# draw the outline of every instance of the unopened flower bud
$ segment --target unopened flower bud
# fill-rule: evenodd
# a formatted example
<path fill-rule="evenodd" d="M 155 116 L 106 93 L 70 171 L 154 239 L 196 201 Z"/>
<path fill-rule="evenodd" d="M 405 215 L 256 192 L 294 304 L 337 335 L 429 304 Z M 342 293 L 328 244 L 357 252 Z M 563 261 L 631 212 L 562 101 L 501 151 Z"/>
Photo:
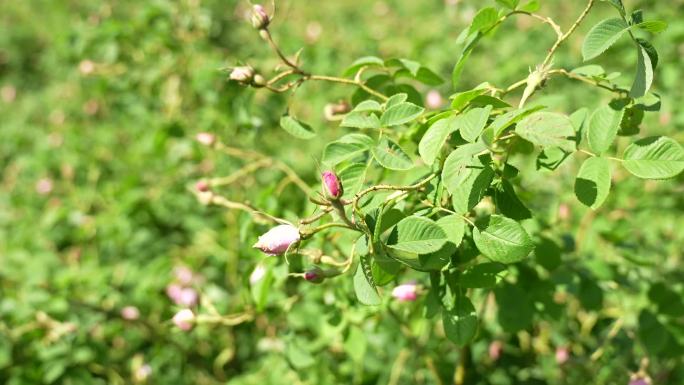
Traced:
<path fill-rule="evenodd" d="M 229 76 L 230 79 L 235 81 L 241 84 L 246 85 L 251 83 L 253 79 L 255 74 L 254 69 L 248 66 L 239 66 L 233 68 Z"/>
<path fill-rule="evenodd" d="M 172 322 L 180 329 L 184 331 L 189 331 L 193 326 L 195 320 L 195 316 L 193 312 L 189 309 L 182 309 L 173 316 Z"/>
<path fill-rule="evenodd" d="M 346 101 L 342 100 L 336 103 L 329 103 L 325 105 L 324 110 L 324 116 L 326 120 L 331 121 L 339 120 L 343 119 L 343 115 L 351 111 L 351 106 Z"/>
<path fill-rule="evenodd" d="M 569 349 L 567 347 L 561 346 L 563 347 L 558 347 L 555 352 L 555 359 L 557 363 L 562 365 L 562 364 L 566 363 L 569 359 L 570 355 Z"/>
<path fill-rule="evenodd" d="M 169 298 L 176 303 L 178 303 L 180 298 L 181 294 L 183 288 L 179 285 L 174 283 L 175 284 L 169 284 L 166 288 L 166 293 Z"/>
<path fill-rule="evenodd" d="M 338 177 L 334 172 L 330 171 L 326 171 L 322 173 L 323 186 L 324 194 L 328 199 L 336 200 L 340 198 L 343 194 L 343 190 L 342 186 Z"/>
<path fill-rule="evenodd" d="M 418 293 L 417 292 L 417 285 L 411 283 L 409 284 L 403 284 L 396 287 L 392 290 L 392 296 L 396 299 L 403 302 L 407 302 L 416 301 Z"/>
<path fill-rule="evenodd" d="M 258 241 L 252 247 L 259 249 L 268 255 L 274 256 L 285 253 L 290 247 L 292 245 L 296 243 L 300 240 L 300 234 L 298 229 L 291 225 L 288 224 L 284 225 L 278 225 L 259 237 Z"/>
<path fill-rule="evenodd" d="M 323 282 L 325 278 L 325 274 L 324 273 L 320 268 L 316 267 L 313 268 L 308 270 L 304 273 L 304 279 L 312 283 L 319 283 Z"/>
<path fill-rule="evenodd" d="M 175 266 L 173 273 L 176 279 L 179 283 L 183 285 L 187 285 L 191 284 L 194 278 L 194 274 L 192 270 L 186 266 Z"/>
<path fill-rule="evenodd" d="M 176 304 L 183 306 L 191 307 L 197 304 L 198 294 L 196 290 L 192 288 L 183 288 L 180 293 L 177 299 Z"/>
<path fill-rule="evenodd" d="M 443 103 L 443 99 L 439 91 L 435 90 L 432 90 L 427 93 L 426 98 L 426 106 L 430 109 L 438 109 L 442 107 Z"/>
<path fill-rule="evenodd" d="M 630 381 L 628 385 L 651 385 L 652 382 L 651 382 L 650 378 L 635 374 L 630 379 Z"/>
<path fill-rule="evenodd" d="M 206 192 L 210 190 L 210 186 L 209 185 L 206 181 L 202 180 L 198 181 L 197 181 L 195 185 L 195 189 L 200 192 Z"/>
<path fill-rule="evenodd" d="M 498 360 L 501 354 L 502 350 L 502 345 L 501 341 L 496 340 L 492 342 L 491 342 L 488 348 L 488 350 L 489 358 L 493 360 L 494 361 Z"/>
<path fill-rule="evenodd" d="M 152 373 L 152 369 L 150 365 L 148 364 L 144 364 L 135 370 L 134 375 L 134 379 L 138 382 L 145 382 Z"/>
<path fill-rule="evenodd" d="M 263 6 L 259 4 L 255 4 L 252 8 L 251 22 L 254 28 L 261 30 L 267 28 L 270 23 L 270 18 Z"/>
<path fill-rule="evenodd" d="M 136 320 L 138 319 L 140 314 L 138 308 L 134 306 L 127 306 L 123 308 L 122 307 L 121 314 L 122 318 L 126 320 Z"/>
<path fill-rule="evenodd" d="M 254 269 L 250 275 L 249 279 L 250 285 L 254 285 L 260 281 L 265 277 L 267 271 L 264 265 L 260 264 L 259 263 Z"/>
<path fill-rule="evenodd" d="M 262 76 L 258 74 L 256 74 L 253 79 L 253 81 L 252 83 L 254 87 L 264 87 L 267 83 L 266 79 Z"/>
<path fill-rule="evenodd" d="M 213 134 L 206 132 L 201 132 L 196 135 L 196 140 L 200 143 L 207 146 L 212 146 L 215 142 L 216 138 Z"/>

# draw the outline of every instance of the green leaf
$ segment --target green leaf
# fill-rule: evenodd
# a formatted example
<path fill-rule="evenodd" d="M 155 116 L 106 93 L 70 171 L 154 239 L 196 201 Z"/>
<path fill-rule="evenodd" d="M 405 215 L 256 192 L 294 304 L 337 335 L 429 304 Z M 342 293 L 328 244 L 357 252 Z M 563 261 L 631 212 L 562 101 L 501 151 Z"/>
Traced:
<path fill-rule="evenodd" d="M 666 30 L 668 26 L 667 22 L 659 20 L 654 20 L 650 21 L 647 21 L 639 23 L 635 26 L 643 30 L 656 34 L 660 33 Z"/>
<path fill-rule="evenodd" d="M 302 139 L 310 139 L 316 136 L 316 134 L 311 127 L 304 123 L 297 120 L 291 116 L 287 115 L 280 118 L 280 126 L 289 133 L 293 136 Z"/>
<path fill-rule="evenodd" d="M 452 201 L 453 208 L 457 213 L 462 214 L 467 212 L 480 202 L 486 193 L 490 185 L 495 173 L 491 166 L 491 158 L 484 154 L 483 156 L 472 159 L 470 163 L 466 165 L 456 183 L 451 185 Z"/>
<path fill-rule="evenodd" d="M 392 58 L 394 59 L 389 59 L 385 61 L 385 67 L 398 67 L 405 68 L 413 76 L 417 76 L 418 72 L 421 67 L 420 63 L 412 60 L 399 58 Z"/>
<path fill-rule="evenodd" d="M 336 141 L 328 144 L 324 149 L 322 158 L 322 162 L 332 167 L 341 162 L 355 157 L 370 149 L 374 142 L 372 138 L 362 134 L 348 134 Z"/>
<path fill-rule="evenodd" d="M 600 22 L 591 29 L 585 38 L 582 48 L 582 53 L 584 61 L 592 59 L 598 56 L 604 52 L 618 40 L 623 34 L 629 30 L 630 26 L 621 18 L 613 18 L 609 19 L 606 19 Z"/>
<path fill-rule="evenodd" d="M 540 9 L 540 5 L 539 0 L 529 0 L 525 5 L 521 6 L 519 10 L 526 12 L 532 13 L 536 12 Z"/>
<path fill-rule="evenodd" d="M 497 209 L 504 215 L 515 220 L 521 220 L 528 219 L 532 217 L 530 210 L 525 205 L 518 197 L 512 185 L 509 181 L 504 179 L 502 180 L 500 188 L 496 188 L 494 197 Z"/>
<path fill-rule="evenodd" d="M 537 169 L 543 168 L 551 171 L 555 170 L 568 158 L 571 153 L 557 147 L 549 147 L 542 150 L 538 156 L 536 160 L 536 165 Z"/>
<path fill-rule="evenodd" d="M 465 270 L 460 277 L 459 284 L 465 288 L 487 288 L 496 286 L 501 278 L 500 273 L 501 273 L 507 270 L 507 265 L 496 262 L 489 262 L 475 265 Z"/>
<path fill-rule="evenodd" d="M 390 249 L 419 254 L 425 254 L 438 251 L 448 240 L 443 228 L 428 218 L 415 216 L 410 216 L 403 219 L 397 224 L 390 238 L 397 243 L 387 245 Z"/>
<path fill-rule="evenodd" d="M 379 164 L 384 167 L 391 170 L 407 170 L 413 168 L 414 164 L 410 157 L 405 153 L 398 144 L 386 138 L 383 138 L 378 145 L 372 148 L 371 150 L 374 157 Z"/>
<path fill-rule="evenodd" d="M 371 264 L 371 258 L 369 255 L 365 255 L 360 258 L 353 280 L 354 288 L 357 298 L 362 304 L 372 306 L 378 305 L 381 303 L 381 299 L 377 291 L 376 285 L 373 280 Z"/>
<path fill-rule="evenodd" d="M 601 206 L 609 194 L 611 183 L 611 175 L 610 164 L 607 159 L 598 157 L 591 157 L 584 161 L 578 173 L 574 187 L 575 194 L 580 202 L 589 207 L 595 210 Z"/>
<path fill-rule="evenodd" d="M 591 116 L 587 133 L 587 142 L 590 149 L 599 156 L 610 148 L 617 135 L 623 115 L 623 110 L 615 110 L 608 104 L 597 109 Z"/>
<path fill-rule="evenodd" d="M 497 306 L 498 306 L 497 315 L 498 322 L 503 330 L 510 333 L 514 333 L 530 326 L 532 322 L 535 311 L 535 304 L 530 298 L 531 293 L 521 287 L 521 284 L 514 285 L 509 283 L 506 283 L 494 289 Z"/>
<path fill-rule="evenodd" d="M 492 138 L 498 138 L 505 130 L 505 129 L 518 122 L 527 116 L 531 114 L 544 108 L 546 108 L 542 106 L 534 106 L 530 107 L 526 107 L 522 109 L 518 109 L 510 111 L 499 116 L 493 121 L 487 129 L 489 131 L 491 131 Z"/>
<path fill-rule="evenodd" d="M 456 117 L 450 117 L 448 118 L 439 120 L 430 126 L 421 139 L 419 146 L 419 153 L 424 162 L 429 165 L 433 164 L 445 142 L 450 134 L 458 129 Z"/>
<path fill-rule="evenodd" d="M 460 184 L 466 173 L 466 169 L 472 162 L 474 156 L 488 148 L 480 142 L 477 143 L 468 144 L 458 147 L 448 155 L 444 163 L 442 171 L 442 181 L 449 192 L 453 194 Z"/>
<path fill-rule="evenodd" d="M 645 50 L 651 62 L 651 63 L 653 70 L 655 70 L 659 61 L 659 57 L 657 52 L 654 46 L 648 41 L 640 38 L 636 38 L 637 43 Z"/>
<path fill-rule="evenodd" d="M 380 120 L 382 127 L 389 127 L 404 124 L 412 121 L 419 117 L 425 109 L 410 102 L 403 102 L 389 107 L 382 115 Z"/>
<path fill-rule="evenodd" d="M 376 101 L 372 100 L 365 100 L 360 103 L 354 107 L 355 108 L 351 111 L 360 112 L 380 112 L 382 109 L 382 105 Z"/>
<path fill-rule="evenodd" d="M 498 11 L 492 7 L 485 7 L 487 8 L 480 9 L 473 18 L 473 21 L 472 21 L 467 34 L 471 35 L 477 32 L 484 32 L 493 26 L 497 21 L 499 17 Z"/>
<path fill-rule="evenodd" d="M 448 215 L 437 220 L 437 224 L 443 229 L 447 237 L 448 241 L 452 243 L 456 246 L 458 246 L 461 244 L 465 231 L 465 222 L 461 216 L 457 215 Z"/>
<path fill-rule="evenodd" d="M 388 109 L 394 106 L 404 102 L 407 100 L 408 96 L 406 93 L 399 93 L 392 95 L 385 103 L 385 109 Z"/>
<path fill-rule="evenodd" d="M 342 186 L 344 186 L 343 197 L 350 199 L 361 190 L 364 182 L 367 170 L 367 164 L 363 163 L 352 163 L 343 169 L 338 173 Z"/>
<path fill-rule="evenodd" d="M 665 179 L 674 177 L 684 170 L 684 150 L 681 145 L 671 138 L 660 136 L 656 136 L 640 140 L 628 146 L 624 153 L 624 159 L 623 166 L 631 173 L 639 178 L 650 179 Z"/>
<path fill-rule="evenodd" d="M 361 68 L 366 67 L 384 67 L 384 61 L 378 57 L 372 56 L 367 56 L 358 59 L 349 67 L 343 72 L 343 76 L 350 76 L 356 74 Z"/>
<path fill-rule="evenodd" d="M 511 10 L 515 10 L 520 0 L 496 0 L 497 3 Z"/>
<path fill-rule="evenodd" d="M 477 247 L 482 254 L 496 262 L 507 263 L 514 263 L 523 260 L 535 248 L 531 238 L 520 224 L 512 219 L 497 215 L 492 215 L 483 226 L 474 228 L 473 239 Z"/>
<path fill-rule="evenodd" d="M 623 17 L 626 15 L 626 11 L 623 4 L 622 5 L 622 0 L 603 0 L 601 1 L 608 2 L 618 10 Z"/>
<path fill-rule="evenodd" d="M 380 121 L 375 114 L 370 114 L 368 115 L 362 112 L 356 111 L 352 111 L 346 114 L 341 123 L 340 126 L 345 127 L 357 128 L 362 129 L 376 129 L 380 128 Z"/>
<path fill-rule="evenodd" d="M 571 72 L 572 73 L 588 77 L 601 78 L 605 76 L 606 72 L 603 67 L 599 65 L 592 64 L 573 69 Z"/>
<path fill-rule="evenodd" d="M 570 152 L 575 151 L 575 141 L 567 139 L 575 135 L 575 131 L 571 121 L 566 115 L 549 112 L 536 112 L 522 119 L 517 125 L 515 131 L 521 137 L 531 142 L 544 148 L 549 147 L 557 147 Z"/>
<path fill-rule="evenodd" d="M 489 105 L 482 108 L 474 108 L 463 114 L 460 120 L 461 125 L 460 134 L 467 142 L 475 142 L 485 127 L 493 106 Z"/>
<path fill-rule="evenodd" d="M 653 80 L 653 66 L 649 54 L 644 47 L 638 44 L 637 49 L 638 54 L 636 72 L 634 81 L 630 90 L 630 96 L 633 98 L 638 98 L 646 95 L 652 84 Z"/>
<path fill-rule="evenodd" d="M 489 85 L 488 83 L 482 83 L 475 88 L 471 90 L 466 91 L 451 95 L 449 98 L 452 99 L 451 107 L 455 110 L 462 110 L 470 101 L 486 92 Z"/>
<path fill-rule="evenodd" d="M 474 337 L 476 333 L 478 325 L 477 313 L 471 301 L 465 295 L 457 295 L 455 301 L 454 306 L 448 309 L 443 309 L 442 314 L 442 319 L 445 333 L 447 337 L 458 346 L 464 346 L 470 342 Z"/>

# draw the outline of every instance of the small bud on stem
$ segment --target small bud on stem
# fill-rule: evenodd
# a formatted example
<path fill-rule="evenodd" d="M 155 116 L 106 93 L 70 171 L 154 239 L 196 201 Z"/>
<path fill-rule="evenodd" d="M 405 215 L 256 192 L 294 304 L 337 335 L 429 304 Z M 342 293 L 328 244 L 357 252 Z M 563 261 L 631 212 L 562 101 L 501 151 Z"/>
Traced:
<path fill-rule="evenodd" d="M 252 8 L 251 22 L 254 28 L 258 30 L 262 30 L 267 28 L 271 20 L 264 7 L 259 4 L 255 4 Z"/>
<path fill-rule="evenodd" d="M 334 172 L 330 171 L 326 171 L 322 173 L 323 186 L 323 190 L 324 194 L 328 199 L 333 200 L 338 200 L 342 196 L 343 192 L 342 186 L 338 177 Z"/>

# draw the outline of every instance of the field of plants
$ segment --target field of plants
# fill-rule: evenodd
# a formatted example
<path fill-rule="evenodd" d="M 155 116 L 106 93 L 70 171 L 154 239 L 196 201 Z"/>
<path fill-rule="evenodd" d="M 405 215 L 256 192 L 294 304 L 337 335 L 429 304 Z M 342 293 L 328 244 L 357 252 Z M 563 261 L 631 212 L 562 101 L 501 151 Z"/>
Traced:
<path fill-rule="evenodd" d="M 515 385 L 520 384 L 675 385 L 684 383 L 684 0 L 432 0 L 278 1 L 259 4 L 235 0 L 29 0 L 0 2 L 0 384 L 196 384 Z"/>

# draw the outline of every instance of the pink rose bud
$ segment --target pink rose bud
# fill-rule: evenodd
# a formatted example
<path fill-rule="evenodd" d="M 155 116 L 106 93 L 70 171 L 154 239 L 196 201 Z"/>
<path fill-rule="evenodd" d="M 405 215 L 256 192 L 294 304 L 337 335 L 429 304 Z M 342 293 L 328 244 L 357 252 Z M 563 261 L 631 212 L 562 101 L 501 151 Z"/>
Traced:
<path fill-rule="evenodd" d="M 198 299 L 198 295 L 197 291 L 192 288 L 185 288 L 182 289 L 178 298 L 176 302 L 177 304 L 182 306 L 191 307 L 197 304 Z"/>
<path fill-rule="evenodd" d="M 250 275 L 249 280 L 250 284 L 254 285 L 263 279 L 266 274 L 266 268 L 262 265 L 261 264 L 256 266 Z"/>
<path fill-rule="evenodd" d="M 316 267 L 314 267 L 304 273 L 304 279 L 312 283 L 322 283 L 325 278 L 324 273 L 320 268 Z"/>
<path fill-rule="evenodd" d="M 211 146 L 215 143 L 216 139 L 215 135 L 212 134 L 207 132 L 201 132 L 196 135 L 196 140 L 200 143 L 207 146 Z"/>
<path fill-rule="evenodd" d="M 639 375 L 633 375 L 628 385 L 651 385 L 651 381 L 650 378 L 641 376 Z"/>
<path fill-rule="evenodd" d="M 47 178 L 43 178 L 39 180 L 38 181 L 35 186 L 36 192 L 41 195 L 46 195 L 50 193 L 53 189 L 53 183 L 51 179 Z"/>
<path fill-rule="evenodd" d="M 201 181 L 197 181 L 195 185 L 195 189 L 199 192 L 206 192 L 210 190 L 210 186 L 209 185 L 206 181 L 200 180 Z"/>
<path fill-rule="evenodd" d="M 564 220 L 564 221 L 569 219 L 570 217 L 570 208 L 567 204 L 563 203 L 561 203 L 558 208 L 558 215 L 559 219 Z"/>
<path fill-rule="evenodd" d="M 300 240 L 299 230 L 295 227 L 291 225 L 278 225 L 259 237 L 258 241 L 252 247 L 259 249 L 268 255 L 274 256 L 282 254 L 286 252 L 290 246 L 296 243 Z"/>
<path fill-rule="evenodd" d="M 127 306 L 123 308 L 122 307 L 121 314 L 122 318 L 126 320 L 136 320 L 139 318 L 140 314 L 138 308 L 134 306 Z"/>
<path fill-rule="evenodd" d="M 426 106 L 430 109 L 438 109 L 442 107 L 443 103 L 443 99 L 440 93 L 439 92 L 435 90 L 430 90 L 426 96 Z"/>
<path fill-rule="evenodd" d="M 247 84 L 251 83 L 254 77 L 255 73 L 251 67 L 247 66 L 234 67 L 229 76 L 230 79 L 242 84 Z"/>
<path fill-rule="evenodd" d="M 191 329 L 195 320 L 195 316 L 193 312 L 189 309 L 182 309 L 174 315 L 172 321 L 180 330 L 187 331 Z"/>
<path fill-rule="evenodd" d="M 559 347 L 556 349 L 555 356 L 556 362 L 561 365 L 565 363 L 569 360 L 570 354 L 570 353 L 567 347 Z"/>
<path fill-rule="evenodd" d="M 152 367 L 148 364 L 143 364 L 136 370 L 134 376 L 136 381 L 141 382 L 142 382 L 146 381 L 149 376 L 150 376 L 152 372 Z"/>
<path fill-rule="evenodd" d="M 252 10 L 251 22 L 254 28 L 261 30 L 267 28 L 270 23 L 270 18 L 265 9 L 262 5 L 254 4 Z"/>
<path fill-rule="evenodd" d="M 403 284 L 396 287 L 392 290 L 392 296 L 396 299 L 402 302 L 409 302 L 417 300 L 417 285 L 412 283 L 410 284 Z"/>
<path fill-rule="evenodd" d="M 494 361 L 498 360 L 501 354 L 503 346 L 501 342 L 497 340 L 496 340 L 492 342 L 491 342 L 488 348 L 488 353 L 490 358 Z"/>
<path fill-rule="evenodd" d="M 322 173 L 322 177 L 324 190 L 324 194 L 327 198 L 335 200 L 340 198 L 342 196 L 343 192 L 342 186 L 337 175 L 331 171 L 326 171 Z"/>
<path fill-rule="evenodd" d="M 180 285 L 176 284 L 169 284 L 166 288 L 166 293 L 169 298 L 176 303 L 180 302 L 181 294 L 183 289 Z"/>

